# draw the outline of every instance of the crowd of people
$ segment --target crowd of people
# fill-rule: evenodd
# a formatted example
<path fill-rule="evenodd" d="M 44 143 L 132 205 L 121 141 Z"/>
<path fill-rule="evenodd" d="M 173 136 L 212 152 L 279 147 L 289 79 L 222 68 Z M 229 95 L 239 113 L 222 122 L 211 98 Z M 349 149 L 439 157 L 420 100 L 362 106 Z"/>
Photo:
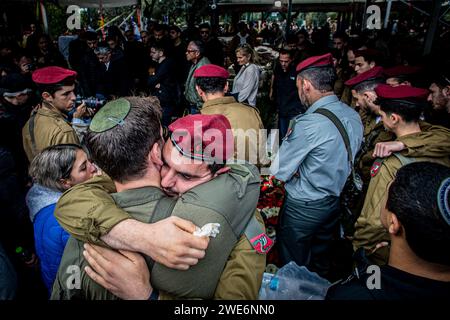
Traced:
<path fill-rule="evenodd" d="M 176 25 L 152 24 L 139 34 L 110 25 L 104 34 L 79 29 L 65 45 L 58 48 L 47 35 L 34 30 L 24 42 L 0 42 L 0 170 L 2 210 L 0 229 L 0 271 L 0 299 L 182 299 L 257 299 L 266 267 L 266 253 L 277 249 L 280 267 L 292 261 L 331 281 L 337 280 L 332 247 L 337 238 L 352 244 L 353 258 L 346 262 L 354 266 L 329 289 L 326 299 L 397 299 L 444 298 L 450 296 L 450 223 L 450 61 L 444 57 L 434 61 L 417 53 L 412 40 L 399 35 L 369 32 L 351 36 L 342 30 L 329 34 L 325 28 L 312 34 L 303 28 L 286 35 L 279 29 L 258 31 L 241 21 L 229 44 L 218 38 L 207 22 L 186 33 Z M 283 184 L 286 193 L 280 213 L 275 240 L 267 235 L 263 216 L 257 209 L 263 168 Z M 271 70 L 267 98 L 277 121 L 266 124 L 261 117 L 263 68 Z M 374 290 L 366 286 L 369 266 L 381 266 L 381 287 Z M 275 150 L 264 129 L 278 128 Z M 267 63 L 261 63 L 267 45 L 277 54 Z"/>

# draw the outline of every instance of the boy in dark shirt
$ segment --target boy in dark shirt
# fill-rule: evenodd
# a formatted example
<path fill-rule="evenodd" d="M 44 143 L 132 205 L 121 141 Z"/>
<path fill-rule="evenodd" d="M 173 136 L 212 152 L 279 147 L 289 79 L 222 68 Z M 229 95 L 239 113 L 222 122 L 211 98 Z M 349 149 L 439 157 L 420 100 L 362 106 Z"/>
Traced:
<path fill-rule="evenodd" d="M 391 242 L 391 247 L 388 265 L 380 267 L 370 266 L 365 270 L 351 276 L 345 281 L 328 289 L 326 300 L 353 300 L 444 299 L 450 297 L 450 253 L 448 249 L 450 245 L 450 206 L 449 202 L 450 184 L 450 168 L 435 163 L 425 162 L 417 162 L 404 166 L 399 170 L 395 179 L 389 187 L 386 204 L 381 211 L 380 218 L 385 228 L 389 231 Z"/>

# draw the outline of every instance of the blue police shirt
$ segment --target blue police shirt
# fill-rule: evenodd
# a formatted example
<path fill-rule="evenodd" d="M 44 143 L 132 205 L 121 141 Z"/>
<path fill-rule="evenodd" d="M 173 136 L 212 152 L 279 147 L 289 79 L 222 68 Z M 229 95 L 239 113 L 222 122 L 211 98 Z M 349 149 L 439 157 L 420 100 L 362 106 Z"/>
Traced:
<path fill-rule="evenodd" d="M 337 128 L 327 117 L 313 112 L 320 108 L 324 108 L 334 113 L 343 124 L 349 137 L 353 158 L 361 146 L 363 135 L 363 127 L 361 119 L 358 113 L 347 105 L 343 103 L 334 94 L 320 98 L 303 114 L 296 117 L 291 125 L 292 131 L 288 131 L 283 143 L 271 166 L 270 171 L 278 179 L 286 182 L 285 188 L 290 197 L 300 200 L 307 201 L 319 200 L 327 196 L 339 196 L 351 171 L 344 142 Z"/>

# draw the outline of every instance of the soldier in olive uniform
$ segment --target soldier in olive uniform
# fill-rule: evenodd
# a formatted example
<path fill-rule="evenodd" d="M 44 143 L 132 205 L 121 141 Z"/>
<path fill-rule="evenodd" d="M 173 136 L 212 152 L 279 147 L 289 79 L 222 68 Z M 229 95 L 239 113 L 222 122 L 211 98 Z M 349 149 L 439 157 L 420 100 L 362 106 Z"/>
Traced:
<path fill-rule="evenodd" d="M 265 152 L 265 147 L 266 141 L 262 134 L 263 124 L 257 109 L 249 105 L 237 102 L 233 96 L 224 96 L 228 89 L 227 79 L 229 75 L 228 71 L 221 67 L 212 64 L 208 64 L 197 69 L 194 73 L 197 91 L 204 103 L 199 113 L 208 115 L 217 114 L 224 115 L 230 122 L 235 140 L 235 147 L 234 158 L 236 159 L 248 161 L 253 164 L 267 164 L 268 162 Z"/>
<path fill-rule="evenodd" d="M 379 112 L 379 106 L 373 103 L 376 99 L 375 87 L 379 84 L 384 83 L 383 70 L 381 67 L 375 67 L 352 78 L 344 83 L 352 88 L 352 94 L 356 102 L 364 126 L 363 141 L 361 148 L 355 159 L 355 164 L 358 169 L 364 184 L 370 183 L 370 169 L 373 163 L 372 153 L 377 142 L 390 141 L 394 139 L 394 135 L 384 129 Z"/>
<path fill-rule="evenodd" d="M 42 98 L 42 102 L 31 115 L 30 119 L 26 123 L 22 130 L 23 136 L 23 146 L 30 163 L 38 153 L 49 146 L 60 144 L 79 144 L 80 140 L 68 119 L 68 114 L 73 108 L 76 97 L 74 93 L 75 85 L 76 72 L 71 70 L 54 66 L 38 69 L 32 74 L 32 78 L 37 86 Z M 84 104 L 79 106 L 74 114 L 74 118 L 82 118 L 88 112 Z"/>
<path fill-rule="evenodd" d="M 371 169 L 371 179 L 362 211 L 355 225 L 355 232 L 353 242 L 354 251 L 362 247 L 367 257 L 374 263 L 383 264 L 387 262 L 389 251 L 386 245 L 389 238 L 380 221 L 380 211 L 383 204 L 382 200 L 386 192 L 388 184 L 393 180 L 398 169 L 409 162 L 418 161 L 430 161 L 450 165 L 450 131 L 445 128 L 436 126 L 431 130 L 423 131 L 419 123 L 419 119 L 425 106 L 428 90 L 405 86 L 392 87 L 388 85 L 381 84 L 376 87 L 377 102 L 380 106 L 380 113 L 385 128 L 395 134 L 397 140 L 392 142 L 381 143 L 376 146 L 374 154 L 388 157 L 376 159 Z M 414 150 L 413 156 L 409 150 L 403 150 L 406 145 Z"/>
<path fill-rule="evenodd" d="M 65 194 L 59 203 L 57 217 L 70 232 L 85 241 L 94 238 L 101 243 L 98 237 L 104 235 L 101 239 L 117 248 L 148 253 L 149 249 L 147 238 L 155 236 L 156 228 L 150 233 L 139 227 L 123 228 L 123 224 L 129 221 L 131 217 L 154 227 L 168 216 L 172 215 L 188 219 L 199 225 L 217 221 L 222 226 L 219 235 L 210 241 L 205 257 L 191 269 L 181 272 L 166 267 L 153 251 L 149 254 L 156 262 L 147 257 L 154 287 L 164 292 L 160 298 L 182 297 L 189 298 L 256 299 L 265 266 L 264 250 L 268 250 L 261 217 L 254 215 L 258 197 L 259 177 L 254 167 L 249 165 L 228 166 L 223 163 L 233 152 L 233 137 L 226 139 L 203 140 L 203 130 L 210 128 L 226 135 L 226 131 L 231 132 L 228 120 L 222 115 L 195 115 L 179 119 L 169 127 L 171 136 L 162 150 L 159 120 L 152 109 L 156 102 L 137 98 L 126 98 L 111 102 L 100 110 L 92 121 L 86 140 L 94 160 L 114 181 L 114 185 L 101 177 Z M 82 257 L 83 243 L 71 237 L 66 248 L 52 295 L 52 299 L 117 299 L 114 295 L 95 283 L 83 271 L 81 277 L 81 289 L 70 289 L 65 286 L 68 279 L 67 268 L 72 265 L 83 267 L 87 265 Z M 204 252 L 195 248 L 196 242 L 190 248 L 183 248 L 186 255 L 193 251 L 193 265 L 204 256 Z M 174 242 L 171 238 L 184 231 L 178 230 L 158 237 L 157 241 Z M 160 184 L 168 194 L 181 193 L 180 199 L 169 200 L 159 188 Z M 195 144 L 198 138 L 194 129 L 199 123 L 201 131 L 200 145 Z M 221 146 L 213 146 L 214 153 L 208 156 L 202 152 L 210 149 L 213 141 Z M 184 139 L 186 135 L 194 137 L 194 144 L 188 139 Z M 113 191 L 112 198 L 104 191 Z M 115 203 L 127 211 L 118 210 Z M 142 137 L 148 137 L 148 141 L 142 141 Z M 192 164 L 192 159 L 201 160 Z M 158 178 L 161 167 L 161 182 Z M 117 232 L 117 227 L 124 232 Z"/>

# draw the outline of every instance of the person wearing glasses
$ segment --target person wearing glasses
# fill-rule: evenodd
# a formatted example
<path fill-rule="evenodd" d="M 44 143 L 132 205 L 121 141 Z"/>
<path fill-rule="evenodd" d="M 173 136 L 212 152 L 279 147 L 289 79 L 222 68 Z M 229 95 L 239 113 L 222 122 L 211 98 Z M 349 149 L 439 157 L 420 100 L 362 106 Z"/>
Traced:
<path fill-rule="evenodd" d="M 259 59 L 258 55 L 252 47 L 247 44 L 242 44 L 235 50 L 237 62 L 241 67 L 241 68 L 234 79 L 232 92 L 231 92 L 238 102 L 246 103 L 254 107 L 256 106 L 256 99 L 259 86 L 260 70 L 256 63 L 258 63 Z"/>
<path fill-rule="evenodd" d="M 187 106 L 190 114 L 198 114 L 203 103 L 202 99 L 197 92 L 195 86 L 195 79 L 193 76 L 195 71 L 202 66 L 211 63 L 209 59 L 204 56 L 205 52 L 205 48 L 202 41 L 197 40 L 189 42 L 186 52 L 186 58 L 188 62 L 191 62 L 191 66 L 185 84 L 185 89 L 184 94 L 187 102 Z"/>

